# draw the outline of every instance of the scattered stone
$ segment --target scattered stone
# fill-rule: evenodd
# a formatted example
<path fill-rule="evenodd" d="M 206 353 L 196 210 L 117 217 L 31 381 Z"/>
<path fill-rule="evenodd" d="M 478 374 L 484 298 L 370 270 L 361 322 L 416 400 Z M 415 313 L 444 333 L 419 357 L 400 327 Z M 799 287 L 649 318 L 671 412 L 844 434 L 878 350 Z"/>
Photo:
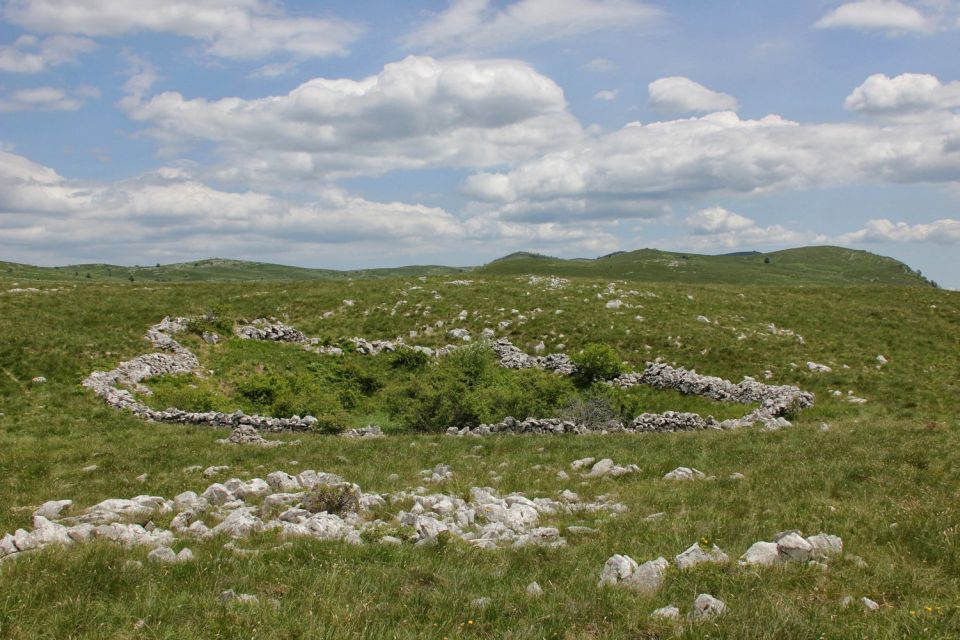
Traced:
<path fill-rule="evenodd" d="M 739 561 L 739 565 L 755 565 L 768 566 L 778 564 L 781 560 L 777 543 L 773 542 L 758 541 L 752 545 L 741 557 Z"/>
<path fill-rule="evenodd" d="M 203 476 L 209 478 L 217 475 L 230 469 L 229 465 L 221 465 L 217 466 L 210 466 L 203 470 Z"/>
<path fill-rule="evenodd" d="M 800 562 L 805 562 L 812 559 L 814 550 L 813 545 L 797 533 L 791 532 L 777 540 L 778 554 L 785 560 Z"/>
<path fill-rule="evenodd" d="M 178 553 L 174 552 L 169 546 L 159 546 L 148 553 L 147 559 L 151 561 L 162 564 L 175 564 L 189 562 L 194 559 L 192 552 L 189 548 L 185 548 Z"/>
<path fill-rule="evenodd" d="M 602 571 L 598 587 L 611 586 L 622 586 L 644 594 L 653 594 L 661 587 L 665 571 L 669 567 L 669 563 L 663 556 L 639 565 L 629 556 L 616 554 L 607 560 Z"/>
<path fill-rule="evenodd" d="M 93 464 L 82 468 L 81 471 L 85 473 L 91 473 L 97 470 L 99 465 Z"/>
<path fill-rule="evenodd" d="M 592 478 L 604 477 L 605 476 L 617 477 L 639 471 L 639 467 L 634 464 L 623 466 L 614 464 L 613 459 L 605 458 L 595 463 L 585 477 Z"/>
<path fill-rule="evenodd" d="M 343 432 L 341 436 L 345 438 L 354 439 L 381 438 L 385 436 L 380 426 L 374 425 L 369 425 L 365 427 L 350 429 Z"/>
<path fill-rule="evenodd" d="M 810 371 L 818 373 L 827 373 L 832 372 L 832 368 L 826 365 L 808 361 L 807 363 L 807 367 Z"/>
<path fill-rule="evenodd" d="M 876 360 L 880 366 L 884 365 L 888 363 L 888 359 L 885 356 L 881 355 L 877 355 Z"/>
<path fill-rule="evenodd" d="M 470 604 L 472 608 L 481 610 L 484 609 L 491 604 L 492 600 L 488 597 L 482 597 L 472 600 Z"/>
<path fill-rule="evenodd" d="M 680 618 L 680 612 L 677 606 L 670 605 L 654 610 L 651 614 L 651 618 L 656 619 L 660 619 L 674 621 L 678 621 Z"/>
<path fill-rule="evenodd" d="M 142 483 L 147 481 L 149 478 L 149 474 L 145 473 L 136 477 L 135 480 Z"/>
<path fill-rule="evenodd" d="M 822 559 L 841 554 L 843 550 L 843 543 L 840 537 L 820 532 L 822 533 L 809 537 L 806 540 L 812 547 L 810 554 L 813 559 Z"/>
<path fill-rule="evenodd" d="M 704 473 L 693 468 L 683 467 L 679 467 L 668 473 L 663 476 L 663 480 L 687 480 L 702 479 L 706 477 Z"/>
<path fill-rule="evenodd" d="M 262 437 L 254 426 L 245 424 L 238 424 L 232 431 L 228 438 L 217 440 L 218 444 L 226 444 L 247 445 L 265 447 L 274 447 L 283 445 L 283 441 L 269 441 Z"/>
<path fill-rule="evenodd" d="M 660 519 L 666 516 L 666 512 L 657 512 L 648 515 L 644 517 L 644 521 L 655 521 Z"/>
<path fill-rule="evenodd" d="M 446 464 L 438 464 L 431 470 L 427 469 L 420 472 L 426 482 L 440 482 L 451 479 L 453 476 L 452 468 Z"/>
<path fill-rule="evenodd" d="M 526 593 L 529 597 L 536 598 L 542 596 L 544 592 L 541 586 L 535 580 L 526 586 Z"/>
<path fill-rule="evenodd" d="M 224 603 L 251 604 L 249 605 L 257 604 L 259 601 L 257 596 L 250 594 L 237 594 L 233 589 L 229 589 L 222 592 L 219 596 L 219 602 Z"/>
<path fill-rule="evenodd" d="M 593 464 L 597 460 L 593 457 L 588 457 L 586 458 L 578 459 L 571 463 L 570 467 L 574 470 L 579 470 Z"/>
<path fill-rule="evenodd" d="M 38 384 L 43 384 L 47 382 L 47 379 L 43 376 L 36 376 L 31 379 L 31 383 Z"/>
<path fill-rule="evenodd" d="M 563 470 L 559 470 L 556 475 L 556 479 L 560 481 L 565 481 L 569 480 L 569 474 L 568 474 Z"/>
<path fill-rule="evenodd" d="M 722 564 L 729 562 L 729 556 L 713 543 L 708 549 L 699 543 L 694 543 L 684 551 L 675 557 L 675 561 L 678 568 L 682 570 L 691 568 L 701 564 L 709 563 Z"/>
<path fill-rule="evenodd" d="M 729 476 L 730 481 L 731 480 L 741 480 L 746 478 L 746 477 L 743 473 L 739 472 L 735 472 Z"/>
<path fill-rule="evenodd" d="M 862 597 L 860 601 L 865 610 L 872 612 L 880 609 L 880 605 L 873 600 L 867 597 Z"/>
<path fill-rule="evenodd" d="M 703 593 L 699 595 L 694 602 L 693 608 L 687 618 L 692 621 L 697 621 L 706 620 L 721 615 L 726 612 L 727 608 L 726 604 L 722 601 L 708 594 Z"/>
<path fill-rule="evenodd" d="M 41 516 L 47 519 L 52 520 L 56 519 L 60 516 L 64 509 L 70 508 L 73 504 L 73 500 L 57 500 L 45 502 L 37 510 L 33 512 L 33 517 Z"/>

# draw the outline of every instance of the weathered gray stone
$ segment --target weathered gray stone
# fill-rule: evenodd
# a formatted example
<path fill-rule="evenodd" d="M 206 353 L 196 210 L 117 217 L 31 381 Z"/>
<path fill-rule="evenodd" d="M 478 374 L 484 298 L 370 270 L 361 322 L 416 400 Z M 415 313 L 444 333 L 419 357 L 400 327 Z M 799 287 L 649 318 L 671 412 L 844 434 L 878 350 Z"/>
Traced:
<path fill-rule="evenodd" d="M 729 556 L 713 543 L 708 549 L 698 543 L 694 543 L 684 551 L 676 556 L 675 561 L 678 568 L 682 570 L 691 568 L 701 564 L 708 563 L 721 564 L 729 562 Z"/>
<path fill-rule="evenodd" d="M 789 533 L 777 541 L 779 555 L 787 560 L 798 562 L 805 562 L 809 560 L 813 557 L 814 549 L 813 545 L 797 533 Z"/>
<path fill-rule="evenodd" d="M 63 511 L 73 505 L 73 500 L 56 500 L 46 502 L 39 507 L 33 514 L 35 516 L 41 516 L 48 519 L 55 519 L 59 517 Z"/>
<path fill-rule="evenodd" d="M 721 615 L 727 611 L 727 607 L 725 603 L 709 594 L 699 594 L 694 603 L 693 608 L 687 618 L 692 621 L 697 621 L 706 620 Z"/>
<path fill-rule="evenodd" d="M 678 621 L 680 618 L 680 611 L 676 606 L 668 605 L 669 606 L 662 607 L 655 610 L 651 613 L 651 618 L 674 621 Z"/>
<path fill-rule="evenodd" d="M 777 564 L 781 561 L 777 543 L 773 542 L 757 541 L 740 557 L 739 564 L 744 565 L 756 565 L 767 566 Z"/>

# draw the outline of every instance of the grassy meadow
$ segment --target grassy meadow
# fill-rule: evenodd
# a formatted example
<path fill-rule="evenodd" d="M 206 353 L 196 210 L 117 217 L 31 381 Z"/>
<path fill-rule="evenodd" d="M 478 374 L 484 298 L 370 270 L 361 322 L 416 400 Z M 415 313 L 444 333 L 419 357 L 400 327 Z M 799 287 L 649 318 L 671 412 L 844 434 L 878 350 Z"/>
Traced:
<path fill-rule="evenodd" d="M 276 539 L 269 534 L 236 543 L 260 553 L 243 557 L 224 548 L 225 539 L 178 541 L 197 555 L 193 563 L 169 566 L 145 562 L 147 550 L 98 544 L 53 548 L 0 564 L 0 638 L 957 638 L 960 631 L 960 294 L 924 286 L 811 284 L 794 278 L 788 287 L 576 278 L 555 289 L 524 274 L 466 274 L 269 282 L 130 282 L 125 279 L 30 279 L 28 274 L 0 274 L 0 533 L 30 526 L 32 511 L 46 500 L 72 499 L 81 509 L 107 498 L 200 492 L 212 482 L 188 466 L 230 465 L 226 477 L 259 478 L 274 470 L 334 472 L 370 491 L 393 492 L 421 485 L 420 470 L 449 463 L 455 476 L 430 490 L 465 496 L 474 485 L 544 497 L 568 488 L 586 498 L 607 494 L 629 507 L 623 515 L 559 515 L 553 522 L 568 540 L 567 548 L 476 550 L 455 541 L 429 548 Z M 288 346 L 226 340 L 215 348 L 187 336 L 208 374 L 199 380 L 157 379 L 150 402 L 188 401 L 225 409 L 302 411 L 319 401 L 348 426 L 378 423 L 391 433 L 387 438 L 357 441 L 317 433 L 273 436 L 297 444 L 269 449 L 221 446 L 226 430 L 146 423 L 110 408 L 79 384 L 85 376 L 150 350 L 142 334 L 162 317 L 212 314 L 229 322 L 273 316 L 333 345 L 347 337 L 396 338 L 436 348 L 450 342 L 448 328 L 493 329 L 530 353 L 538 343 L 573 354 L 590 343 L 608 344 L 632 370 L 655 358 L 737 381 L 747 375 L 775 384 L 795 384 L 816 394 L 817 405 L 795 417 L 792 429 L 672 434 L 454 438 L 419 430 L 404 411 L 403 393 L 429 381 L 431 369 L 393 367 L 389 359 L 347 355 L 339 361 Z M 751 570 L 731 565 L 669 571 L 662 590 L 653 597 L 596 586 L 604 561 L 617 552 L 641 562 L 663 555 L 669 559 L 705 536 L 736 558 L 753 543 L 789 529 L 840 535 L 847 553 L 823 569 L 795 564 Z M 554 391 L 543 412 L 599 391 L 511 373 L 498 380 L 514 405 L 484 395 L 483 410 L 527 408 Z M 650 619 L 653 609 L 674 603 L 685 616 L 697 594 L 706 592 L 726 602 L 730 612 L 709 622 L 677 624 Z M 730 407 L 670 394 L 639 392 L 629 408 L 694 410 L 726 417 Z M 640 466 L 640 472 L 616 478 L 585 479 L 568 466 L 586 455 Z M 671 484 L 661 476 L 679 465 L 694 467 L 718 479 Z M 257 595 L 259 604 L 220 603 L 218 595 L 226 589 Z M 597 528 L 592 536 L 563 533 L 573 524 Z M 856 602 L 865 595 L 882 605 L 869 613 Z M 544 595 L 530 599 L 524 589 L 535 579 Z M 829 365 L 829 374 L 808 371 L 807 361 Z M 287 393 L 246 394 L 258 384 Z M 492 599 L 483 610 L 470 606 L 480 596 Z M 455 277 L 472 279 L 468 286 L 448 284 Z M 127 567 L 130 558 L 144 561 L 141 570 Z M 856 601 L 848 609 L 839 604 L 846 594 Z"/>

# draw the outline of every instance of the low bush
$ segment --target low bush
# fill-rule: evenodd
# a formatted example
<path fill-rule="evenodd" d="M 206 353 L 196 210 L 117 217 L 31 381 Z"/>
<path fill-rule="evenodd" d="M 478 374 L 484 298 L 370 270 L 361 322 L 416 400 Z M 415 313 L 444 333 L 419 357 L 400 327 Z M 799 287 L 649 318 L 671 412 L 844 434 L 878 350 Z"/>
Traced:
<path fill-rule="evenodd" d="M 359 492 L 355 486 L 349 483 L 320 484 L 309 490 L 302 501 L 302 507 L 313 513 L 327 512 L 331 514 L 340 515 L 345 513 L 356 512 L 360 510 Z"/>
<path fill-rule="evenodd" d="M 619 356 L 614 348 L 606 344 L 592 343 L 587 345 L 571 358 L 577 368 L 575 379 L 581 386 L 588 386 L 597 380 L 610 380 L 622 373 L 623 367 Z"/>

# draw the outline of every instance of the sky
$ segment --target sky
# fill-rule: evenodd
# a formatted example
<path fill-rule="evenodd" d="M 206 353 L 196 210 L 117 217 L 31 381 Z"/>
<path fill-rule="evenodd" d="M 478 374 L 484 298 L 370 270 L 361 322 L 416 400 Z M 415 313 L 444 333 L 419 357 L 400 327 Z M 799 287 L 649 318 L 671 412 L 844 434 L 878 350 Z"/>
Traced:
<path fill-rule="evenodd" d="M 357 268 L 419 264 L 477 265 L 520 249 L 564 257 L 589 257 L 647 247 L 704 254 L 830 244 L 866 250 L 900 259 L 945 287 L 960 288 L 960 0 L 641 1 L 637 0 L 441 0 L 436 2 L 247 0 L 0 0 L 0 260 L 52 265 L 92 262 L 145 265 L 221 257 L 325 268 Z"/>

